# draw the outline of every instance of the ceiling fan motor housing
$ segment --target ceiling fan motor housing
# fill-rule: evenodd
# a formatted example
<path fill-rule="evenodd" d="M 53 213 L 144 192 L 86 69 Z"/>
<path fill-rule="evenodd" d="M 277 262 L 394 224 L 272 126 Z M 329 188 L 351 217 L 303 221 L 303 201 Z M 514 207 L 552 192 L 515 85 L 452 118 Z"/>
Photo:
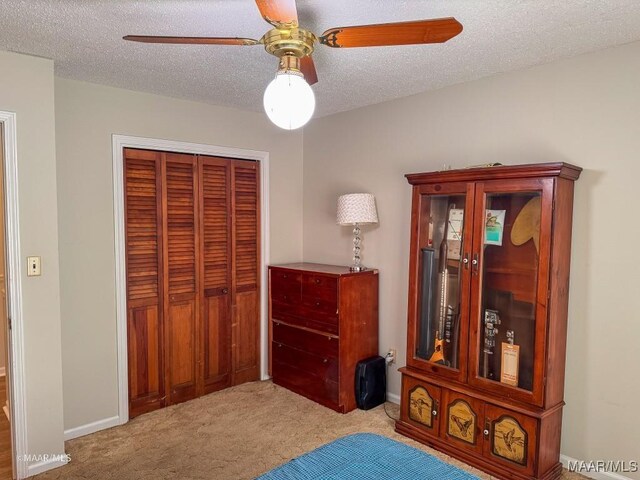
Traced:
<path fill-rule="evenodd" d="M 289 57 L 294 57 L 298 59 L 309 55 L 313 52 L 315 43 L 318 38 L 311 32 L 297 27 L 289 29 L 280 29 L 276 28 L 269 31 L 262 37 L 261 41 L 265 46 L 265 50 L 269 53 L 282 59 Z"/>

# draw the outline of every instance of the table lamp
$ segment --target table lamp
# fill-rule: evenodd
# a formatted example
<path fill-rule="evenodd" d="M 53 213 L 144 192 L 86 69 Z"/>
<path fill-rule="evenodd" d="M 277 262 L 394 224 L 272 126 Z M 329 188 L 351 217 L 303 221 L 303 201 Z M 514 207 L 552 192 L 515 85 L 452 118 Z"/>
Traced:
<path fill-rule="evenodd" d="M 361 247 L 360 226 L 368 224 L 378 224 L 378 217 L 374 195 L 366 193 L 355 193 L 340 196 L 338 200 L 337 219 L 338 224 L 344 226 L 353 226 L 353 233 L 354 237 L 353 242 L 353 264 L 350 268 L 351 271 L 356 272 L 366 270 L 366 267 L 362 266 L 360 254 Z"/>

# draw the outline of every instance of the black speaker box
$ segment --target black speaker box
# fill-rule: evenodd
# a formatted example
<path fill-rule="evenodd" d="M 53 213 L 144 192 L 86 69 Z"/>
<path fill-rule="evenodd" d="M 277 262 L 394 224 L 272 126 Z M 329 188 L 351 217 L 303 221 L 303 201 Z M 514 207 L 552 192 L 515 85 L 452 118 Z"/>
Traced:
<path fill-rule="evenodd" d="M 386 363 L 384 357 L 376 356 L 359 361 L 356 367 L 355 380 L 355 389 L 356 403 L 358 408 L 364 410 L 368 410 L 383 404 L 386 400 Z"/>

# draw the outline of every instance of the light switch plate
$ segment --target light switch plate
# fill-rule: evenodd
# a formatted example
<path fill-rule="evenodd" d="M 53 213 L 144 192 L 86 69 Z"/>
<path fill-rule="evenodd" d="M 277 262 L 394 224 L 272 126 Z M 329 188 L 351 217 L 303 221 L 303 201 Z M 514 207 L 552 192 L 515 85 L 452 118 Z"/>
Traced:
<path fill-rule="evenodd" d="M 28 266 L 27 269 L 27 276 L 41 276 L 41 256 L 28 256 L 27 259 Z"/>

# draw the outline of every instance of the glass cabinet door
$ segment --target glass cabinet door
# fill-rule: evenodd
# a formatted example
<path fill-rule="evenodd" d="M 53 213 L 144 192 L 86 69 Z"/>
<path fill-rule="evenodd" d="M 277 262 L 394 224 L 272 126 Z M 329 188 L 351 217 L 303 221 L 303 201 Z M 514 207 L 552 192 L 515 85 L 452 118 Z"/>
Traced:
<path fill-rule="evenodd" d="M 505 395 L 535 403 L 540 403 L 542 392 L 542 363 L 534 365 L 534 358 L 542 358 L 544 346 L 548 273 L 548 256 L 551 220 L 551 196 L 552 180 L 539 179 L 508 182 L 488 182 L 476 184 L 475 230 L 472 263 L 472 290 L 474 298 L 471 359 L 472 363 L 470 382 L 504 391 Z"/>
<path fill-rule="evenodd" d="M 448 377 L 459 378 L 466 372 L 466 358 L 461 358 L 461 352 L 465 352 L 468 344 L 469 256 L 470 249 L 472 217 L 473 187 L 465 183 L 457 184 L 424 186 L 414 198 L 414 208 L 420 208 L 419 225 L 414 225 L 414 234 L 418 236 L 418 242 L 411 243 L 418 248 L 412 254 L 416 288 L 414 306 L 417 315 L 409 315 L 415 319 L 414 334 L 413 365 Z"/>

